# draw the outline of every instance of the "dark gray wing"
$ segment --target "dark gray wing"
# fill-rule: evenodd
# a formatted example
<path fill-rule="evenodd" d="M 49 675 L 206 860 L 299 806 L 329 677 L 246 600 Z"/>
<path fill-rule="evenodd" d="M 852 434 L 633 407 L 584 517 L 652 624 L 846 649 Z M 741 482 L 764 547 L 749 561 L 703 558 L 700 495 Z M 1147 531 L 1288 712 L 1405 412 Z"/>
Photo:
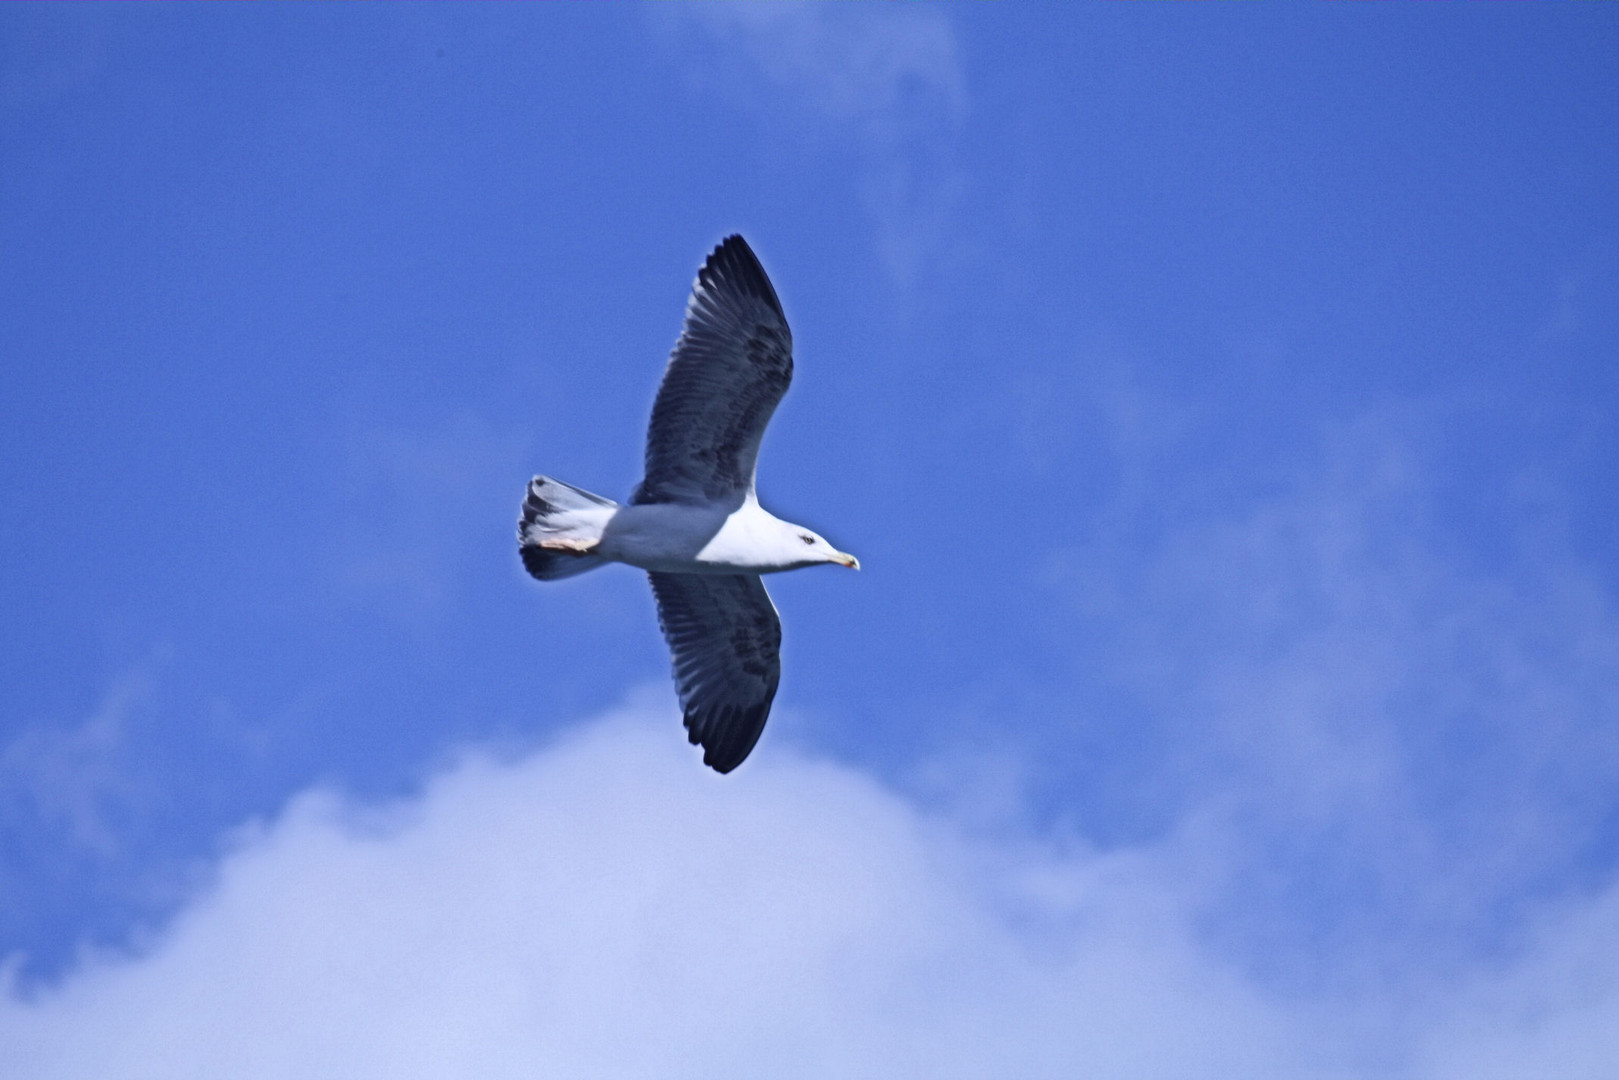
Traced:
<path fill-rule="evenodd" d="M 740 235 L 730 236 L 715 249 L 700 271 L 687 307 L 683 329 L 673 351 L 654 405 L 649 429 L 644 480 L 629 500 L 633 503 L 719 501 L 751 491 L 762 432 L 790 383 L 793 365 L 791 336 L 777 296 L 758 259 Z"/>
<path fill-rule="evenodd" d="M 704 763 L 723 773 L 731 771 L 747 757 L 760 737 L 779 683 L 780 623 L 775 609 L 758 575 L 717 575 L 650 572 L 649 576 L 656 599 L 660 625 L 671 650 L 674 674 L 690 742 L 704 746 Z"/>

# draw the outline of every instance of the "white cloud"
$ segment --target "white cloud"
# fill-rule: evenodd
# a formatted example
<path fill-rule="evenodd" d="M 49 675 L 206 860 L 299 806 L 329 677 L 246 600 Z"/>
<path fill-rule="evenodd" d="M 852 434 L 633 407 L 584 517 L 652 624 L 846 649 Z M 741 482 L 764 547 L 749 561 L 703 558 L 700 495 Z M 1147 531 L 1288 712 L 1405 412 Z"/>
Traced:
<path fill-rule="evenodd" d="M 474 758 L 436 779 L 419 799 L 368 810 L 323 793 L 304 796 L 221 865 L 217 881 L 145 955 L 92 957 L 60 987 L 0 1007 L 0 1069 L 15 1077 L 993 1076 L 1068 1076 L 1095 1067 L 1110 1076 L 1244 1076 L 1292 1059 L 1274 1015 L 1229 975 L 1196 952 L 1177 927 L 1175 898 L 1142 860 L 984 852 L 856 773 L 778 752 L 723 780 L 699 768 L 679 742 L 677 725 L 661 715 L 656 724 L 619 718 L 515 765 Z"/>
<path fill-rule="evenodd" d="M 305 794 L 222 862 L 215 882 L 142 954 L 91 956 L 59 986 L 0 1001 L 0 1076 L 52 1078 L 457 1077 L 1072 1077 L 1549 1076 L 1544 1067 L 1609 1045 L 1619 955 L 1581 953 L 1576 944 L 1593 932 L 1613 936 L 1614 897 L 1575 911 L 1525 962 L 1446 996 L 1473 1008 L 1430 1009 L 1426 1028 L 1404 1016 L 1367 1036 L 1367 1011 L 1353 1003 L 1294 1005 L 1266 996 L 1200 943 L 1192 929 L 1196 854 L 1170 847 L 1098 855 L 1014 838 L 987 844 L 845 768 L 806 759 L 779 745 L 732 777 L 719 778 L 695 764 L 670 717 L 634 711 L 582 729 L 566 742 L 511 764 L 473 756 L 433 780 L 419 797 L 368 808 L 322 792 Z M 1486 1052 L 1497 1071 L 1473 1069 Z"/>

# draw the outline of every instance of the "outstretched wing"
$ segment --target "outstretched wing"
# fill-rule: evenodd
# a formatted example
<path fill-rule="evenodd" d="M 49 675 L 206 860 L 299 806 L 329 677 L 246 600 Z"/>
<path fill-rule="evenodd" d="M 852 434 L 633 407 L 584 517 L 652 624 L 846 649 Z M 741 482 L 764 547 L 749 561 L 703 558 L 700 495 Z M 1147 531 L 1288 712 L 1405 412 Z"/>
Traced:
<path fill-rule="evenodd" d="M 632 503 L 720 501 L 752 490 L 758 452 L 764 429 L 791 381 L 792 339 L 777 296 L 759 261 L 741 235 L 732 235 L 716 248 L 700 271 L 687 307 L 683 329 L 673 351 L 655 402 L 649 430 L 644 479 L 631 498 Z"/>
<path fill-rule="evenodd" d="M 715 575 L 650 572 L 649 576 L 656 599 L 660 625 L 671 650 L 674 674 L 690 742 L 704 746 L 704 763 L 723 773 L 731 771 L 749 755 L 763 730 L 779 681 L 780 623 L 775 609 L 758 575 Z"/>

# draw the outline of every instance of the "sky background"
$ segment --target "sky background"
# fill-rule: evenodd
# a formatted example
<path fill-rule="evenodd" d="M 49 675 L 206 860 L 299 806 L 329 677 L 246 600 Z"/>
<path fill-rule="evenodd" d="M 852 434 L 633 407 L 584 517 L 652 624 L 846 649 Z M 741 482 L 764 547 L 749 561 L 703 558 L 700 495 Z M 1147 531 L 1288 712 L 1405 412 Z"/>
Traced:
<path fill-rule="evenodd" d="M 1619 1077 L 1619 133 L 1619 11 L 1610 6 L 104 7 L 5 5 L 0 21 L 0 1076 L 596 1076 Z M 522 574 L 513 534 L 526 479 L 538 471 L 619 499 L 638 481 L 646 416 L 696 268 L 734 230 L 760 253 L 793 325 L 798 371 L 761 454 L 761 500 L 861 558 L 860 575 L 814 569 L 769 580 L 785 629 L 781 696 L 755 756 L 719 778 L 685 745 L 647 583 L 624 567 L 544 586 Z"/>

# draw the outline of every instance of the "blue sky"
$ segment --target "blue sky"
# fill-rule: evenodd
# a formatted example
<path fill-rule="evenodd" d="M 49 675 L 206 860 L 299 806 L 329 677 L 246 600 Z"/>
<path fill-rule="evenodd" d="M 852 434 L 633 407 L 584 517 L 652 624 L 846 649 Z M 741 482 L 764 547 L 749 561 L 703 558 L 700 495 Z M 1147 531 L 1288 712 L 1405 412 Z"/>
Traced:
<path fill-rule="evenodd" d="M 439 1075 L 549 1058 L 559 1075 L 672 1075 L 582 1031 L 614 1009 L 642 1017 L 641 1046 L 693 1048 L 668 992 L 717 953 L 734 958 L 698 989 L 753 1016 L 753 1036 L 694 1057 L 691 1074 L 986 1075 L 1016 1046 L 1031 1077 L 1111 1060 L 1112 1075 L 1612 1076 L 1619 1003 L 1619 521 L 1619 17 L 1610 8 L 868 6 L 131 8 L 27 5 L 0 10 L 0 944 L 13 984 L 0 1012 L 15 1075 L 113 1075 L 105 1060 L 152 1061 L 151 1075 L 218 1075 L 286 985 L 353 1010 L 283 1019 L 383 1061 L 406 1026 L 442 1033 Z M 798 374 L 763 447 L 762 499 L 862 559 L 862 574 L 804 571 L 770 581 L 785 627 L 783 690 L 757 755 L 732 778 L 710 777 L 684 744 L 645 580 L 619 567 L 545 587 L 524 577 L 512 544 L 517 502 L 535 471 L 619 498 L 637 481 L 646 414 L 696 266 L 729 231 L 743 231 L 771 273 L 794 330 Z M 518 953 L 537 982 L 583 1005 L 566 1040 L 490 986 Z M 392 972 L 407 938 L 453 972 L 396 1012 L 357 988 Z M 651 916 L 666 902 L 723 915 L 718 944 Z M 221 1043 L 157 1037 L 213 1001 Z M 299 964 L 345 928 L 364 930 L 347 965 Z M 966 1028 L 985 1037 L 922 1068 L 913 1048 Z M 755 882 L 771 915 L 752 926 L 735 883 Z M 828 903 L 782 915 L 804 888 Z M 273 974 L 243 956 L 289 956 Z"/>

